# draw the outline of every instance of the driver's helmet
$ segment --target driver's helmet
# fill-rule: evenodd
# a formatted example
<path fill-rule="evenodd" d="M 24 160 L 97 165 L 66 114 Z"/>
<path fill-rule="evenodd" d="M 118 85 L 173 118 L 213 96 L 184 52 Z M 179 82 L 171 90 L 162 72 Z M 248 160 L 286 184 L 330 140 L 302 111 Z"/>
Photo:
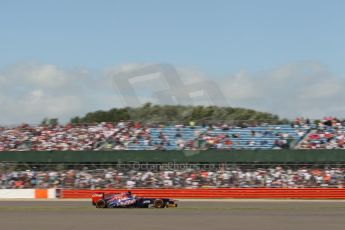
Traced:
<path fill-rule="evenodd" d="M 128 191 L 124 194 L 129 197 L 132 196 L 132 195 L 131 191 Z"/>

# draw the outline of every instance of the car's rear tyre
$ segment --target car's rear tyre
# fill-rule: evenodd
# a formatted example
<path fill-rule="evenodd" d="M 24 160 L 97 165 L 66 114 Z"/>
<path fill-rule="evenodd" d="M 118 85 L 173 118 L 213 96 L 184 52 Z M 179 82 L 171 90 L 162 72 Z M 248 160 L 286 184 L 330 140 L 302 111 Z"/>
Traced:
<path fill-rule="evenodd" d="M 154 199 L 153 207 L 156 208 L 164 208 L 165 206 L 165 204 L 163 200 L 161 199 L 156 199 L 155 201 Z"/>
<path fill-rule="evenodd" d="M 96 203 L 96 208 L 106 208 L 107 206 L 107 204 L 105 200 L 101 199 L 102 200 L 98 200 Z"/>

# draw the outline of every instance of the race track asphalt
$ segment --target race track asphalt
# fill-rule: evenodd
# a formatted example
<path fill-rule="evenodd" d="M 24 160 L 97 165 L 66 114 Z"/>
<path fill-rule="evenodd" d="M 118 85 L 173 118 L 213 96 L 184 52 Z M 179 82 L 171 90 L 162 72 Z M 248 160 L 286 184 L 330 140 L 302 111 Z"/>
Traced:
<path fill-rule="evenodd" d="M 254 201 L 229 201 L 225 202 L 205 201 L 180 201 L 177 209 L 95 209 L 90 202 L 82 201 L 0 201 L 0 230 L 20 229 L 31 230 L 39 230 L 43 229 L 56 230 L 130 230 L 134 229 L 149 230 L 168 230 L 172 229 L 201 230 L 226 229 L 243 230 L 300 230 L 345 230 L 345 201 L 327 201 Z"/>

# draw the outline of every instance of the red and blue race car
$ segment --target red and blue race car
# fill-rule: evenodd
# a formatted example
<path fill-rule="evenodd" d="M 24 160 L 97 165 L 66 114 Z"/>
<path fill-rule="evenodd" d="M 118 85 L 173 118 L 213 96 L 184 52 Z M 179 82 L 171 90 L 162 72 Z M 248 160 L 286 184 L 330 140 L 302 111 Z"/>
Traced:
<path fill-rule="evenodd" d="M 100 192 L 92 194 L 92 204 L 98 208 L 147 208 L 151 207 L 158 208 L 166 208 L 177 207 L 176 201 L 172 199 L 166 198 L 150 198 L 138 197 L 134 195 L 129 191 L 124 193 L 108 193 Z"/>

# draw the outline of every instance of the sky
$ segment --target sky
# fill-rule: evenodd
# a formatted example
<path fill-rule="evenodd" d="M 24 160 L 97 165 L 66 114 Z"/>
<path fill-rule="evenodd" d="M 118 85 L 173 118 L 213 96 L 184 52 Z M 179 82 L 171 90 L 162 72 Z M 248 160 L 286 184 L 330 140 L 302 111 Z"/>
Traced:
<path fill-rule="evenodd" d="M 56 117 L 65 122 L 74 116 L 101 109 L 105 110 L 128 105 L 126 98 L 134 95 L 124 95 L 114 79 L 113 72 L 117 76 L 124 71 L 133 71 L 144 66 L 166 63 L 174 67 L 187 89 L 198 82 L 212 82 L 217 85 L 224 105 L 256 109 L 277 114 L 287 118 L 302 116 L 313 118 L 328 116 L 345 117 L 345 68 L 345 0 L 226 0 L 206 0 L 202 1 L 192 0 L 149 0 L 143 1 L 69 0 L 33 0 L 29 1 L 9 0 L 0 0 L 0 124 L 38 123 L 45 117 Z M 169 87 L 158 78 L 155 82 L 148 80 L 138 84 L 136 93 L 142 102 L 149 101 L 157 102 L 154 90 Z M 195 99 L 195 104 L 212 104 L 212 100 L 204 95 Z"/>

